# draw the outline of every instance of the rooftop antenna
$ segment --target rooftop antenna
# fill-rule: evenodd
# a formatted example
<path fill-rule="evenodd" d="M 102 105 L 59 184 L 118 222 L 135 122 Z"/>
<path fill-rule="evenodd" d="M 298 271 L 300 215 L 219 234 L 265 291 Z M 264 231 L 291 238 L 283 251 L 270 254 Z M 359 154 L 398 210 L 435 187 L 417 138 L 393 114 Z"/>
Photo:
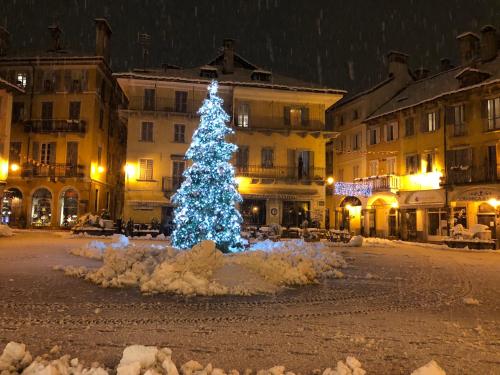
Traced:
<path fill-rule="evenodd" d="M 143 69 L 146 69 L 147 61 L 149 57 L 149 47 L 151 43 L 151 37 L 149 34 L 145 33 L 138 33 L 137 38 L 139 44 L 142 48 Z"/>

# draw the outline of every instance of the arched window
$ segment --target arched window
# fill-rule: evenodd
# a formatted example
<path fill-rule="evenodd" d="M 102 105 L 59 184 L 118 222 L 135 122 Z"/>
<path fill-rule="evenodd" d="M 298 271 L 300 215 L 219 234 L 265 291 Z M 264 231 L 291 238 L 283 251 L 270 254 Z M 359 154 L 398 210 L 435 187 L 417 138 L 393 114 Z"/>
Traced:
<path fill-rule="evenodd" d="M 4 192 L 3 199 L 1 203 L 1 222 L 8 225 L 13 226 L 19 226 L 23 227 L 25 224 L 22 219 L 22 211 L 23 197 L 22 193 L 19 189 L 15 188 L 10 188 Z"/>
<path fill-rule="evenodd" d="M 60 218 L 60 226 L 65 227 L 71 227 L 75 224 L 78 217 L 78 194 L 75 189 L 70 188 L 65 190 L 61 197 L 60 202 L 60 207 L 61 211 Z"/>
<path fill-rule="evenodd" d="M 40 188 L 33 193 L 32 202 L 32 216 L 31 221 L 33 226 L 39 227 L 50 226 L 52 218 L 52 195 L 49 190 L 44 188 Z"/>

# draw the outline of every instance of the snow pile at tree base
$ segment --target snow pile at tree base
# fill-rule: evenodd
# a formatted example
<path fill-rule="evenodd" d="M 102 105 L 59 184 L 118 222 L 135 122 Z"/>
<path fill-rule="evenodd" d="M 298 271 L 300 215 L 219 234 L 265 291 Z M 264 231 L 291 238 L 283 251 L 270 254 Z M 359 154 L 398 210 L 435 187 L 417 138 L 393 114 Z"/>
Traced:
<path fill-rule="evenodd" d="M 323 243 L 307 243 L 300 240 L 282 242 L 267 241 L 255 245 L 251 251 L 231 254 L 224 254 L 215 248 L 214 241 L 204 241 L 190 249 L 182 251 L 169 247 L 155 246 L 108 246 L 104 248 L 94 241 L 86 247 L 73 252 L 79 255 L 91 257 L 102 256 L 103 264 L 100 268 L 94 270 L 83 267 L 65 267 L 66 274 L 84 278 L 103 287 L 117 287 L 138 286 L 144 294 L 166 292 L 187 295 L 216 295 L 231 294 L 240 295 L 275 292 L 284 287 L 316 283 L 326 277 L 338 277 L 342 274 L 336 269 L 346 267 L 344 259 Z"/>
<path fill-rule="evenodd" d="M 8 237 L 13 236 L 13 232 L 11 228 L 10 227 L 6 225 L 0 224 L 0 237 Z"/>

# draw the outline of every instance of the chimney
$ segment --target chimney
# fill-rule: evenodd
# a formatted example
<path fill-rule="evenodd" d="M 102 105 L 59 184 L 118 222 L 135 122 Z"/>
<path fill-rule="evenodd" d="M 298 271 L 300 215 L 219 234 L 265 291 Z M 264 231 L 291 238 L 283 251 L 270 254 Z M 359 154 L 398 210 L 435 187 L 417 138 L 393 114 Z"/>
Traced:
<path fill-rule="evenodd" d="M 408 75 L 408 55 L 400 52 L 395 51 L 391 51 L 387 54 L 388 66 L 388 71 L 389 75 L 395 76 L 395 77 Z"/>
<path fill-rule="evenodd" d="M 48 27 L 49 31 L 50 31 L 51 39 L 52 44 L 49 50 L 50 51 L 60 51 L 62 48 L 61 41 L 62 29 L 56 24 L 55 24 Z"/>
<path fill-rule="evenodd" d="M 223 73 L 226 74 L 230 74 L 234 73 L 234 39 L 224 39 L 223 42 Z"/>
<path fill-rule="evenodd" d="M 109 24 L 106 19 L 100 18 L 95 18 L 96 36 L 96 56 L 100 56 L 104 57 L 105 61 L 109 63 L 110 52 L 109 45 L 110 39 L 112 32 Z"/>
<path fill-rule="evenodd" d="M 480 49 L 481 61 L 488 61 L 494 59 L 497 55 L 498 44 L 497 43 L 497 32 L 495 27 L 490 25 L 485 25 L 481 30 L 481 36 Z"/>
<path fill-rule="evenodd" d="M 462 65 L 466 65 L 472 62 L 478 57 L 479 53 L 479 37 L 475 34 L 471 32 L 466 32 L 456 37 L 459 42 L 460 61 Z"/>
<path fill-rule="evenodd" d="M 440 61 L 440 72 L 443 72 L 452 69 L 453 67 L 449 58 L 442 58 Z"/>
<path fill-rule="evenodd" d="M 4 56 L 7 55 L 7 52 L 10 45 L 10 33 L 5 28 L 0 26 L 0 56 Z"/>
<path fill-rule="evenodd" d="M 415 69 L 414 74 L 416 80 L 420 80 L 428 77 L 430 72 L 429 69 L 423 68 L 425 67 L 422 67 Z"/>

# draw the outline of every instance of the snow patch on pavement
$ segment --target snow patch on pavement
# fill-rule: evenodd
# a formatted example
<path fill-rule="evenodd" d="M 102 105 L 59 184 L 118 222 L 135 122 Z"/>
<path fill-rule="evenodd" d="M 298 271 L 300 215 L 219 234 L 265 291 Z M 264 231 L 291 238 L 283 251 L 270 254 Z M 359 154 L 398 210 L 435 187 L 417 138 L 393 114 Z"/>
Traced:
<path fill-rule="evenodd" d="M 13 232 L 11 228 L 10 227 L 6 225 L 0 224 L 0 237 L 9 237 L 13 236 Z"/>
<path fill-rule="evenodd" d="M 97 269 L 88 269 L 84 267 L 64 267 L 65 274 L 84 278 L 103 287 L 117 287 L 138 286 L 144 294 L 165 292 L 186 295 L 223 295 L 227 294 L 244 295 L 266 293 L 273 293 L 284 287 L 311 284 L 328 277 L 340 277 L 344 275 L 337 269 L 346 267 L 344 259 L 323 242 L 306 242 L 299 240 L 277 242 L 265 241 L 254 244 L 250 251 L 232 254 L 224 254 L 215 248 L 213 241 L 205 241 L 188 250 L 182 251 L 173 248 L 156 245 L 145 246 L 133 245 L 118 237 L 116 242 L 108 246 L 98 241 L 93 241 L 86 246 L 72 251 L 73 254 L 103 260 L 103 265 Z"/>

